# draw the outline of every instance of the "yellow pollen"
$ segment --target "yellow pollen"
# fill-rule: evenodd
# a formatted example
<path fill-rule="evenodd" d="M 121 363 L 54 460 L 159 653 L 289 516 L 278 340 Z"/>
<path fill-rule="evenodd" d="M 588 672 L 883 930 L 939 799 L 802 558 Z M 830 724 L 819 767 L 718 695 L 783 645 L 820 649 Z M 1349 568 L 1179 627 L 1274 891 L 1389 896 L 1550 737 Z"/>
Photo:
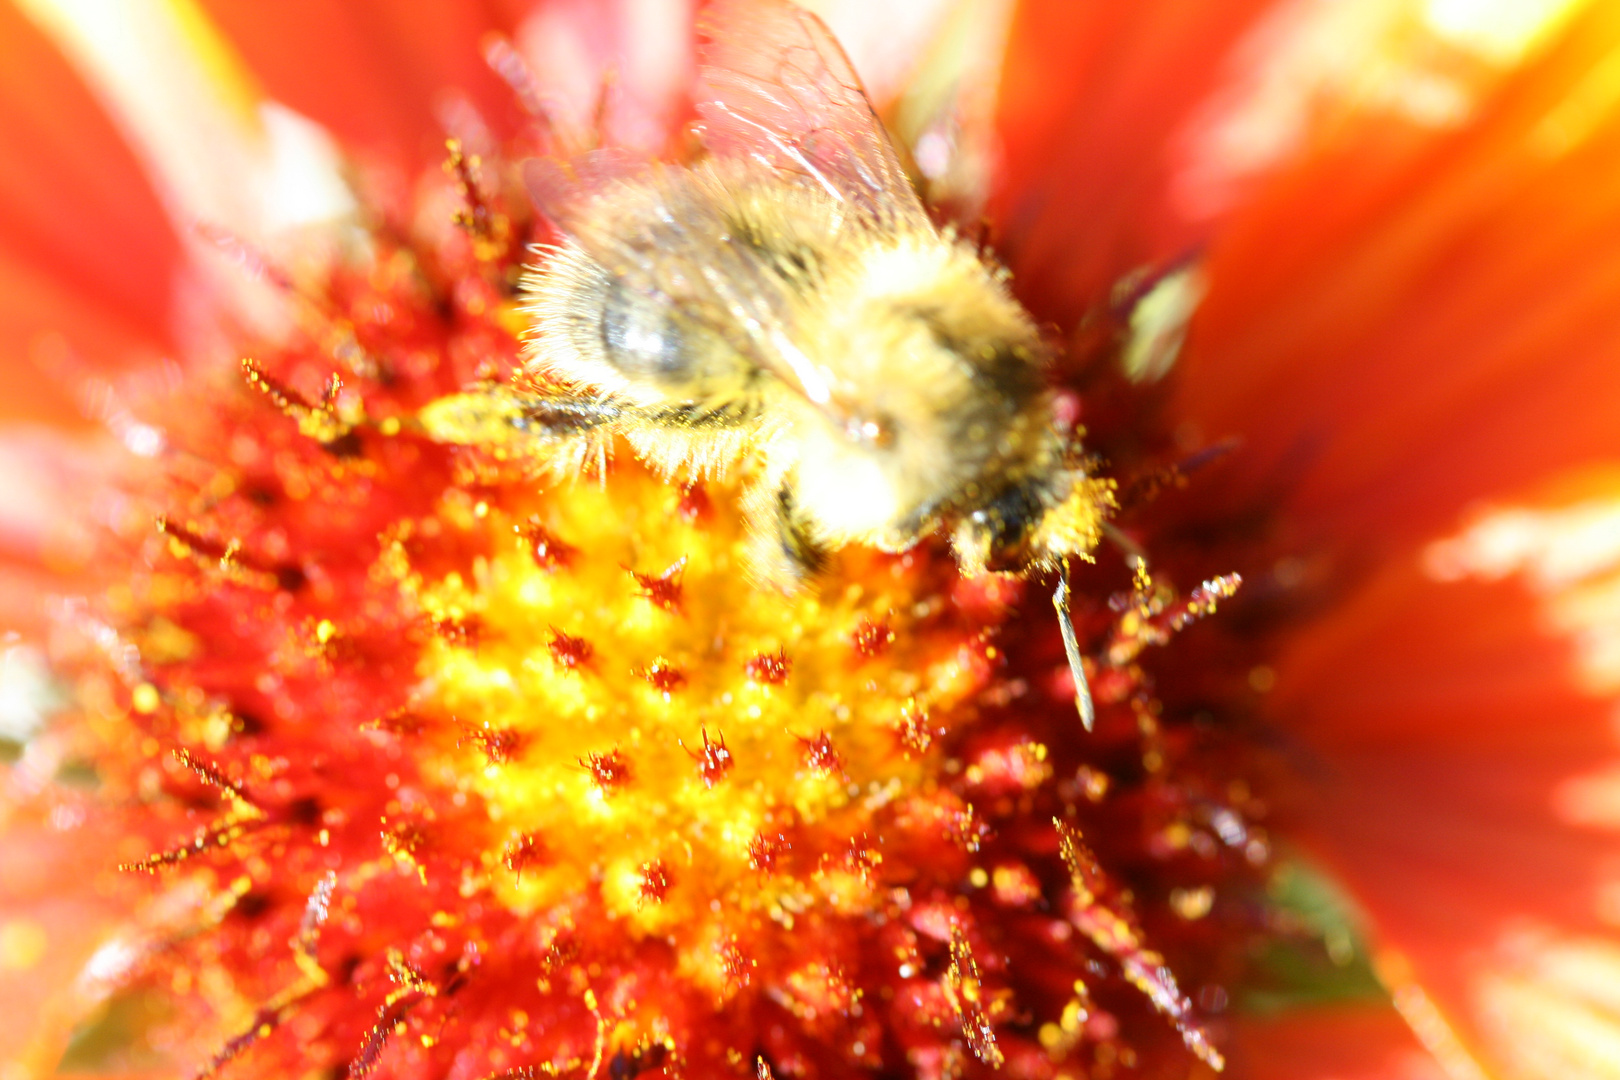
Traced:
<path fill-rule="evenodd" d="M 443 741 L 436 769 L 485 802 L 499 830 L 483 862 L 502 901 L 521 914 L 552 910 L 591 888 L 631 935 L 665 938 L 678 948 L 681 968 L 721 996 L 736 992 L 752 964 L 731 942 L 753 939 L 751 928 L 816 905 L 847 913 L 868 907 L 881 852 L 865 841 L 869 809 L 921 790 L 940 767 L 938 743 L 918 749 L 918 717 L 963 718 L 962 700 L 982 684 L 985 660 L 973 661 L 935 591 L 950 585 L 940 560 L 845 551 L 816 586 L 790 596 L 760 588 L 745 576 L 746 531 L 735 491 L 714 491 L 713 512 L 694 518 L 676 513 L 682 491 L 650 476 L 624 455 L 605 479 L 573 479 L 556 499 L 539 492 L 518 504 L 447 501 L 430 531 L 490 545 L 469 574 L 417 569 L 405 534 L 384 553 L 378 571 L 393 574 L 436 626 L 449 611 L 480 627 L 475 641 L 439 632 L 431 638 L 417 675 L 429 694 L 412 709 L 472 732 L 510 732 L 510 750 L 497 760 L 468 738 Z M 396 839 L 390 847 L 408 861 L 410 846 Z"/>

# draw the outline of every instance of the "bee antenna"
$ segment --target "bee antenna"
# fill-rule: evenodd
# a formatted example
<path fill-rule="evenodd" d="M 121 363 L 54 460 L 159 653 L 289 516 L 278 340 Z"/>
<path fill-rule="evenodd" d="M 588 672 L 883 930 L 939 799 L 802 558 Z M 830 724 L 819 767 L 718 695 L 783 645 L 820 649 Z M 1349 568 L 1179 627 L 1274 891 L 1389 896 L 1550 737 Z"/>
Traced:
<path fill-rule="evenodd" d="M 1134 570 L 1138 562 L 1145 566 L 1147 562 L 1146 552 L 1132 537 L 1111 522 L 1105 521 L 1100 526 L 1101 535 L 1125 553 L 1127 564 Z"/>
<path fill-rule="evenodd" d="M 1088 733 L 1093 730 L 1095 715 L 1094 705 L 1084 671 L 1076 632 L 1069 609 L 1068 562 L 1064 559 L 1060 573 L 1057 588 L 1053 596 L 1053 603 L 1057 614 L 1066 656 L 1075 688 L 1075 702 L 1083 727 Z"/>

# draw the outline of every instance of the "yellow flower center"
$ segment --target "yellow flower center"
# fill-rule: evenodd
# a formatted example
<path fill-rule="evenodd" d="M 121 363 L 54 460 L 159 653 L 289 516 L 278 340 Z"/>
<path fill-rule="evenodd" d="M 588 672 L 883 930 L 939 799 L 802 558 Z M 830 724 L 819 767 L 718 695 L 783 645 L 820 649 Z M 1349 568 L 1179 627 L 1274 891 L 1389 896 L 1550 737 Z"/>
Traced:
<path fill-rule="evenodd" d="M 883 808 L 902 803 L 939 777 L 941 724 L 961 724 L 972 715 L 964 701 L 984 685 L 994 648 L 962 633 L 946 591 L 960 585 L 945 558 L 845 552 L 815 587 L 789 596 L 753 585 L 744 567 L 745 530 L 731 489 L 685 491 L 656 480 L 624 453 L 602 480 L 585 477 L 493 507 L 455 489 L 430 527 L 495 540 L 470 570 L 434 576 L 414 566 L 411 529 L 383 557 L 440 632 L 422 655 L 420 711 L 449 718 L 462 737 L 425 770 L 482 800 L 505 840 L 483 860 L 499 897 L 514 910 L 562 924 L 587 889 L 636 936 L 663 938 L 677 949 L 684 974 L 722 993 L 740 984 L 738 945 L 811 909 L 849 914 L 872 907 L 871 870 L 883 857 L 866 829 Z"/>

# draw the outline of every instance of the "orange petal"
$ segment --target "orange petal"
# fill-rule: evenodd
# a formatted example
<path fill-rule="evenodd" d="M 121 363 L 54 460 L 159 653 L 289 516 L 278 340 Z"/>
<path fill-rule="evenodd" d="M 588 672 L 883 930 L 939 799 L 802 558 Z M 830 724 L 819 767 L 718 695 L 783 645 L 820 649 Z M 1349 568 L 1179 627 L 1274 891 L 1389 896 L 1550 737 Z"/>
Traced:
<path fill-rule="evenodd" d="M 8 1006 L 0 1012 L 0 1061 L 23 1065 L 22 1075 L 50 1075 L 65 1043 L 79 1006 L 77 981 L 82 968 L 125 914 L 113 898 L 106 855 L 88 836 L 42 824 L 15 820 L 5 823 L 0 844 L 0 998 Z"/>
<path fill-rule="evenodd" d="M 482 59 L 482 42 L 490 32 L 512 33 L 530 5 L 514 1 L 489 5 L 433 4 L 402 5 L 385 1 L 292 0 L 269 5 L 248 0 L 206 0 L 204 6 L 264 85 L 268 96 L 317 121 L 353 150 L 412 170 L 443 157 L 444 128 L 440 108 L 452 93 L 465 96 L 488 118 L 499 121 L 515 119 L 517 101 Z"/>
<path fill-rule="evenodd" d="M 169 345 L 169 288 L 180 262 L 180 249 L 135 159 L 84 87 L 42 35 L 10 5 L 0 6 L 0 142 L 7 150 L 0 158 L 0 420 L 27 418 L 62 424 L 83 421 L 66 390 L 37 363 L 39 347 L 71 346 L 87 363 L 104 369 L 152 358 Z M 47 340 L 41 336 L 61 331 L 68 336 Z"/>
<path fill-rule="evenodd" d="M 684 0 L 648 4 L 642 0 L 586 0 L 539 3 L 517 32 L 517 43 L 530 66 L 549 117 L 566 134 L 592 142 L 600 135 L 610 143 L 651 155 L 670 145 L 689 109 L 688 100 L 694 71 L 693 5 Z"/>
<path fill-rule="evenodd" d="M 343 223 L 355 211 L 334 146 L 319 127 L 266 99 L 234 50 L 194 0 L 18 0 L 24 11 L 59 45 L 97 95 L 141 159 L 182 239 L 188 240 L 198 274 L 191 284 L 211 290 L 214 311 L 228 309 L 262 334 L 282 331 L 291 319 L 286 296 L 227 250 L 229 245 L 205 239 L 199 226 L 237 238 L 296 276 L 299 268 L 285 264 L 305 248 L 303 263 L 319 258 L 314 245 L 290 243 L 291 234 Z M 193 339 L 207 336 L 209 317 L 194 307 L 185 329 Z"/>
<path fill-rule="evenodd" d="M 1291 511 L 1300 543 L 1408 544 L 1453 525 L 1460 508 L 1483 496 L 1522 489 L 1564 465 L 1596 459 L 1613 449 L 1620 371 L 1620 188 L 1612 182 L 1620 154 L 1614 50 L 1620 46 L 1620 8 L 1595 3 L 1577 15 L 1560 36 L 1473 106 L 1461 124 L 1445 130 L 1378 117 L 1347 120 L 1228 220 L 1206 263 L 1210 292 L 1193 324 L 1176 395 L 1177 414 L 1209 438 L 1235 434 L 1246 440 L 1216 498 L 1245 507 L 1262 497 Z"/>
<path fill-rule="evenodd" d="M 1613 987 L 1620 916 L 1613 836 L 1620 823 L 1613 699 L 1620 670 L 1605 653 L 1583 654 L 1572 647 L 1598 630 L 1620 630 L 1620 545 L 1609 539 L 1614 562 L 1556 586 L 1462 578 L 1456 541 L 1440 551 L 1450 563 L 1446 581 L 1426 572 L 1416 552 L 1386 565 L 1328 618 L 1290 633 L 1276 663 L 1277 678 L 1266 712 L 1297 741 L 1296 839 L 1304 839 L 1336 868 L 1370 916 L 1384 951 L 1381 970 L 1419 1032 L 1443 1055 L 1467 1046 L 1478 1056 L 1537 1077 L 1620 1073 L 1564 1071 L 1545 1064 L 1583 1065 L 1592 1040 L 1620 1046 L 1620 1007 L 1587 989 L 1595 971 Z M 1546 1022 L 1546 1012 L 1565 1017 L 1567 1031 Z M 1567 546 L 1557 565 L 1570 565 Z"/>
<path fill-rule="evenodd" d="M 1004 254 L 1019 274 L 1021 296 L 1042 315 L 1069 324 L 1087 305 L 1105 297 L 1116 279 L 1134 267 L 1180 256 L 1203 236 L 1203 225 L 1190 221 L 1172 202 L 1173 139 L 1225 76 L 1228 53 L 1270 3 L 1265 0 L 1234 0 L 1212 5 L 1153 0 L 1124 4 L 1076 4 L 1066 0 L 1029 0 L 1019 6 L 1011 32 L 1000 93 L 998 125 L 1004 148 L 1003 189 L 994 200 L 993 217 L 1005 233 Z"/>
<path fill-rule="evenodd" d="M 1451 1080 L 1393 1009 L 1386 1007 L 1356 1006 L 1318 1009 L 1272 1017 L 1235 1017 L 1230 1037 L 1229 1075 L 1247 1080 Z"/>

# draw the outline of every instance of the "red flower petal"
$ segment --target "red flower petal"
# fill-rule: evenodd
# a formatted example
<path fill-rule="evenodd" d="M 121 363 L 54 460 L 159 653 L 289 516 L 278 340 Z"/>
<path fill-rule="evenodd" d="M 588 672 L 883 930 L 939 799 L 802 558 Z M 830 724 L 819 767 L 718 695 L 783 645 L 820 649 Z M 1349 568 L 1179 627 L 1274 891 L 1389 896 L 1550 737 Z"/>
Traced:
<path fill-rule="evenodd" d="M 0 1061 L 36 1066 L 44 1076 L 54 1068 L 73 1023 L 82 1012 L 83 1002 L 74 1002 L 74 983 L 88 958 L 127 913 L 114 905 L 102 889 L 106 858 L 93 843 L 73 842 L 70 833 L 36 824 L 7 821 L 0 846 L 0 997 L 7 1005 L 0 1013 Z"/>
<path fill-rule="evenodd" d="M 1303 752 L 1296 838 L 1304 838 L 1333 864 L 1375 922 L 1377 940 L 1402 954 L 1393 981 L 1420 984 L 1450 1021 L 1482 1033 L 1480 982 L 1500 964 L 1499 950 L 1529 925 L 1567 938 L 1604 934 L 1598 908 L 1604 861 L 1614 852 L 1613 837 L 1573 821 L 1554 794 L 1616 755 L 1611 703 L 1574 689 L 1569 646 L 1548 633 L 1534 600 L 1518 584 L 1438 583 L 1424 578 L 1414 559 L 1391 565 L 1328 620 L 1292 633 L 1276 663 L 1277 681 L 1269 712 L 1293 734 Z"/>
<path fill-rule="evenodd" d="M 83 571 L 93 545 L 76 524 L 76 514 L 105 491 L 105 471 L 111 457 L 107 443 L 57 431 L 25 430 L 0 433 L 0 533 L 0 629 L 33 632 L 42 630 L 47 597 L 64 589 L 83 589 L 83 581 L 72 580 Z"/>
<path fill-rule="evenodd" d="M 1003 254 L 1020 273 L 1020 295 L 1042 315 L 1070 323 L 1086 305 L 1106 296 L 1113 283 L 1129 269 L 1184 255 L 1204 232 L 1172 206 L 1170 186 L 1175 166 L 1173 138 L 1221 81 L 1230 49 L 1270 4 L 1254 0 L 1199 5 L 1162 0 L 1088 6 L 1061 0 L 1032 0 L 1021 5 L 1011 32 L 999 106 L 999 129 L 1004 145 L 1004 187 L 995 200 L 995 219 L 1006 234 Z"/>
<path fill-rule="evenodd" d="M 375 0 L 356 3 L 331 0 L 297 0 L 269 5 L 248 0 L 206 0 L 204 7 L 261 80 L 269 97 L 319 122 L 349 148 L 401 167 L 419 167 L 443 156 L 444 127 L 440 108 L 449 94 L 465 95 L 487 118 L 508 118 L 516 105 L 511 92 L 483 61 L 481 45 L 487 34 L 513 32 L 529 5 L 398 4 Z"/>
<path fill-rule="evenodd" d="M 1209 256 L 1210 295 L 1195 320 L 1177 391 L 1178 412 L 1212 438 L 1238 433 L 1245 441 L 1219 498 L 1230 505 L 1285 499 L 1302 543 L 1408 543 L 1453 526 L 1460 508 L 1481 497 L 1522 490 L 1558 468 L 1612 454 L 1620 386 L 1620 331 L 1612 315 L 1620 303 L 1620 191 L 1613 182 L 1620 133 L 1596 95 L 1620 31 L 1620 11 L 1592 4 L 1553 47 L 1508 78 L 1464 127 L 1444 135 L 1384 118 L 1344 125 L 1331 140 L 1233 215 Z"/>
<path fill-rule="evenodd" d="M 1392 1009 L 1361 1006 L 1351 1009 L 1327 1009 L 1279 1017 L 1239 1019 L 1233 1024 L 1230 1075 L 1249 1080 L 1447 1080 L 1445 1072 L 1421 1046 L 1403 1020 Z"/>
<path fill-rule="evenodd" d="M 151 359 L 169 344 L 170 287 L 180 262 L 180 249 L 136 160 L 85 88 L 31 23 L 9 5 L 0 8 L 0 145 L 7 149 L 0 157 L 0 421 L 23 418 L 61 424 L 83 421 L 66 390 L 40 367 L 65 345 L 86 364 L 123 366 Z"/>
<path fill-rule="evenodd" d="M 1615 751 L 1607 704 L 1575 690 L 1569 645 L 1547 631 L 1544 614 L 1518 586 L 1439 583 L 1422 578 L 1416 546 L 1455 524 L 1462 507 L 1482 497 L 1527 489 L 1561 467 L 1613 455 L 1620 345 L 1612 314 L 1620 304 L 1620 201 L 1611 182 L 1620 139 L 1601 88 L 1620 17 L 1596 4 L 1554 46 L 1489 92 L 1457 131 L 1430 130 L 1385 114 L 1345 120 L 1234 210 L 1214 240 L 1205 266 L 1211 290 L 1197 317 L 1174 395 L 1175 413 L 1199 442 L 1237 434 L 1246 444 L 1202 490 L 1211 520 L 1268 514 L 1293 550 L 1352 552 L 1370 577 L 1313 626 L 1288 631 L 1268 712 L 1302 743 L 1306 784 L 1297 801 L 1312 836 L 1411 967 L 1392 982 L 1416 981 L 1477 1046 L 1491 1050 L 1486 982 L 1503 968 L 1502 949 L 1527 922 L 1562 941 L 1604 933 L 1595 902 L 1612 839 L 1576 827 L 1554 796 Z M 1214 80 L 1189 59 L 1187 74 L 1141 93 L 1142 113 L 1068 130 L 1060 122 L 1074 102 L 1019 122 L 1018 65 L 1009 67 L 1009 169 L 1033 167 L 1046 186 L 1012 189 L 1005 203 L 1024 289 L 1049 311 L 1069 316 L 1102 302 L 1121 273 L 1148 260 L 1171 258 L 1197 231 L 1171 204 L 1165 140 Z M 1032 95 L 1072 61 L 1082 86 L 1100 65 L 1066 60 L 1037 65 Z M 1147 131 L 1160 158 L 1115 149 Z M 1106 116 L 1113 99 L 1100 91 L 1079 115 Z M 1130 183 L 1104 175 L 1120 160 L 1139 163 Z M 1041 56 L 1041 46 L 1020 39 L 1023 56 Z"/>
<path fill-rule="evenodd" d="M 1209 255 L 1210 294 L 1196 321 L 1176 392 L 1176 411 L 1210 437 L 1241 433 L 1246 444 L 1204 494 L 1219 517 L 1261 507 L 1282 517 L 1285 544 L 1352 553 L 1369 576 L 1316 624 L 1288 632 L 1268 712 L 1307 747 L 1309 789 L 1299 799 L 1309 833 L 1372 915 L 1382 941 L 1401 955 L 1386 977 L 1423 988 L 1440 1013 L 1416 1023 L 1450 1021 L 1478 1054 L 1504 1054 L 1487 991 L 1527 926 L 1553 940 L 1585 940 L 1609 933 L 1597 905 L 1612 839 L 1571 819 L 1557 795 L 1615 753 L 1610 704 L 1576 688 L 1570 644 L 1553 633 L 1540 603 L 1517 584 L 1441 583 L 1423 577 L 1417 545 L 1455 524 L 1463 507 L 1482 498 L 1526 490 L 1567 465 L 1613 457 L 1620 346 L 1612 314 L 1620 300 L 1620 203 L 1611 180 L 1620 136 L 1594 92 L 1620 31 L 1618 13 L 1594 4 L 1554 46 L 1503 81 L 1459 130 L 1443 134 L 1393 122 L 1348 123 L 1234 214 Z"/>

